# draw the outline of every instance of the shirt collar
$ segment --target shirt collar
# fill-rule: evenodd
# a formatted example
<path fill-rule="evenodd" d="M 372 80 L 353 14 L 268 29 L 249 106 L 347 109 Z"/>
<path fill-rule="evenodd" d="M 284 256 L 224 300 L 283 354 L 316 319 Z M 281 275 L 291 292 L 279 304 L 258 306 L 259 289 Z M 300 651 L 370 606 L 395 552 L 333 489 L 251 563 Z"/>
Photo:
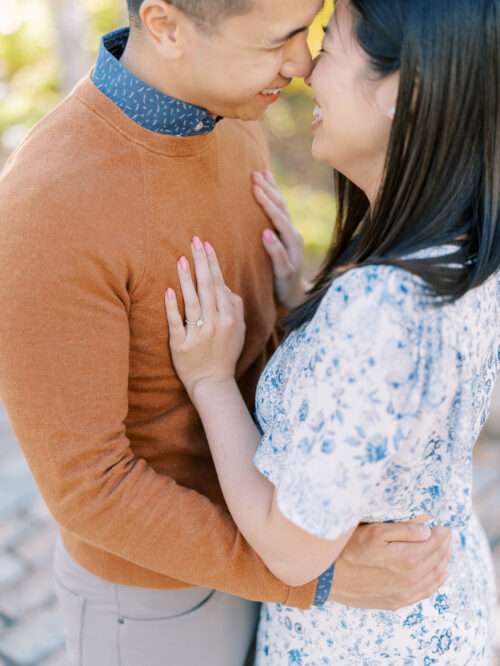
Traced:
<path fill-rule="evenodd" d="M 130 29 L 124 28 L 109 33 L 102 38 L 97 62 L 91 78 L 97 88 L 108 97 L 126 114 L 135 122 L 146 129 L 162 134 L 185 137 L 207 134 L 214 129 L 218 119 L 205 109 L 182 101 L 154 89 L 138 78 L 121 64 L 119 60 L 123 54 L 129 37 Z"/>

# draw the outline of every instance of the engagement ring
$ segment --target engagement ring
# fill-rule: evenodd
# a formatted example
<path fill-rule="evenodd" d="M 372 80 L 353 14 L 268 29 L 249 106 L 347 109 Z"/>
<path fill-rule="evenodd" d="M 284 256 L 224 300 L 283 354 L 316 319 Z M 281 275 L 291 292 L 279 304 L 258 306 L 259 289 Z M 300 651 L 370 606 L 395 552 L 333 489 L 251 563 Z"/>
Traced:
<path fill-rule="evenodd" d="M 201 318 L 196 321 L 191 321 L 186 319 L 185 323 L 189 326 L 189 325 L 198 327 L 199 328 L 203 327 L 204 323 L 205 323 L 203 319 L 202 320 Z"/>

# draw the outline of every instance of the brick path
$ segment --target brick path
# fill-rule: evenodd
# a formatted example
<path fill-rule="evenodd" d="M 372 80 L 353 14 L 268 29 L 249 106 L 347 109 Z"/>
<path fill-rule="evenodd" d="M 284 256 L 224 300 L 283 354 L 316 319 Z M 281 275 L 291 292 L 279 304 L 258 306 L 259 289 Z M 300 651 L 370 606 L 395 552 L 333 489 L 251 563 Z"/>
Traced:
<path fill-rule="evenodd" d="M 34 482 L 16 444 L 0 404 L 0 666 L 66 666 L 63 654 L 63 638 L 51 580 L 50 563 L 55 533 L 54 524 L 37 492 Z M 478 448 L 476 459 L 475 500 L 495 554 L 497 577 L 500 583 L 500 441 L 485 437 Z M 497 613 L 498 621 L 496 666 L 500 666 L 500 609 Z"/>

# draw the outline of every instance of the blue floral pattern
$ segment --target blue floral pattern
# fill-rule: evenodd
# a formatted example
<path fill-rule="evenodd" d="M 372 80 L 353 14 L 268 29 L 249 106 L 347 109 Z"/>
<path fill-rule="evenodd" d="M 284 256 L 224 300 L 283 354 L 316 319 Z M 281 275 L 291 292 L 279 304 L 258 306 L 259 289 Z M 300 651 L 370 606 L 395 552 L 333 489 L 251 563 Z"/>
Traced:
<path fill-rule="evenodd" d="M 275 354 L 261 378 L 257 394 L 256 416 L 263 436 L 254 461 L 259 470 L 276 486 L 279 510 L 292 522 L 320 538 L 335 539 L 360 522 L 402 521 L 424 513 L 431 515 L 432 523 L 453 527 L 453 555 L 448 582 L 432 597 L 397 612 L 355 609 L 331 602 L 305 611 L 276 604 L 263 604 L 259 629 L 256 666 L 327 666 L 341 664 L 345 666 L 487 666 L 495 592 L 490 549 L 471 506 L 472 450 L 488 414 L 492 390 L 500 365 L 500 278 L 496 276 L 455 303 L 435 308 L 422 281 L 397 267 L 377 266 L 352 270 L 335 281 L 312 320 L 289 336 Z"/>

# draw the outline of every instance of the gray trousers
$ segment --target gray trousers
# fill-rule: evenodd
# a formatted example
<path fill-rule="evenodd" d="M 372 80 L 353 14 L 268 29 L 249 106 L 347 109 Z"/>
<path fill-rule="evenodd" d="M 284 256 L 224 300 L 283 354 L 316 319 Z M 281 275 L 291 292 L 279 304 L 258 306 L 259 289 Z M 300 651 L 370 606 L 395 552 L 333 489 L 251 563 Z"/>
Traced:
<path fill-rule="evenodd" d="M 176 590 L 161 590 L 140 588 L 110 583 L 90 573 L 71 558 L 58 538 L 54 555 L 54 574 L 56 591 L 65 632 L 69 666 L 241 666 L 252 663 L 251 653 L 258 619 L 259 605 L 221 592 L 199 587 Z"/>

